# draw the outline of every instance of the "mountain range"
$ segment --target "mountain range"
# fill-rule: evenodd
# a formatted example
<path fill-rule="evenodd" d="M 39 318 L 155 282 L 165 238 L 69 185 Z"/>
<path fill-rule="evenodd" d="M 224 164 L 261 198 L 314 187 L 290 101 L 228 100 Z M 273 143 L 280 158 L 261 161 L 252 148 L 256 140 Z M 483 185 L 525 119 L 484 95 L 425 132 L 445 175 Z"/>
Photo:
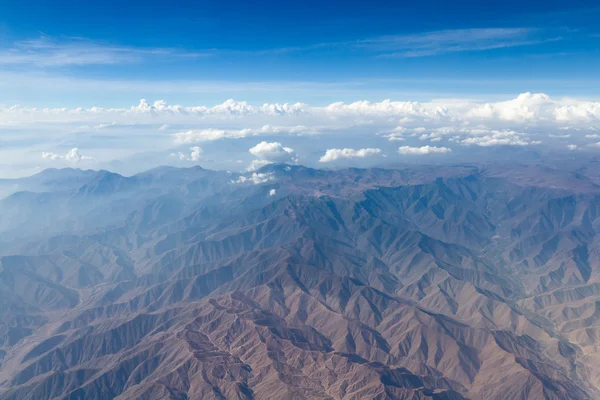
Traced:
<path fill-rule="evenodd" d="M 0 399 L 449 399 L 600 399 L 600 161 L 593 160 L 552 165 L 548 163 L 426 166 L 400 166 L 396 168 L 321 170 L 295 165 L 273 164 L 245 173 L 189 168 L 161 167 L 129 177 L 106 171 L 52 169 L 24 179 L 0 180 L 0 376 Z"/>

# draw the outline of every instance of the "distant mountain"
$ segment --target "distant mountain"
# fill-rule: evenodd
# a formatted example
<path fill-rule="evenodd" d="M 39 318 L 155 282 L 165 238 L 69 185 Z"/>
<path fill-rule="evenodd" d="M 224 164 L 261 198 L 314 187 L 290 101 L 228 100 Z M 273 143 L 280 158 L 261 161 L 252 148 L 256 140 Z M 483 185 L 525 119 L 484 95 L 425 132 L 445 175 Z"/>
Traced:
<path fill-rule="evenodd" d="M 72 191 L 89 182 L 96 178 L 103 171 L 82 170 L 78 169 L 66 168 L 64 169 L 47 169 L 33 176 L 17 179 L 0 179 L 0 197 L 6 196 L 19 191 L 46 192 Z"/>
<path fill-rule="evenodd" d="M 268 165 L 253 173 L 235 173 L 194 168 L 162 167 L 128 177 L 106 171 L 48 170 L 29 178 L 0 181 L 0 188 L 11 188 L 0 202 L 0 399 L 555 399 L 598 399 L 600 393 L 600 182 L 594 163 L 557 167 L 547 164 L 420 166 L 396 169 L 317 170 L 297 165 Z"/>

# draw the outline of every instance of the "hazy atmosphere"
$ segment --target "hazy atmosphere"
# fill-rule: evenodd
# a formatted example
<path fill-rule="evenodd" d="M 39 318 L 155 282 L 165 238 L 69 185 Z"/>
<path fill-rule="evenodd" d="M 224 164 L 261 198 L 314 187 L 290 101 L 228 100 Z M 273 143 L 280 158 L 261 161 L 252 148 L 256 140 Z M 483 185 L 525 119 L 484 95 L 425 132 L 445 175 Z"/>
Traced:
<path fill-rule="evenodd" d="M 600 4 L 596 1 L 236 1 L 0 1 L 0 400 L 600 400 Z"/>

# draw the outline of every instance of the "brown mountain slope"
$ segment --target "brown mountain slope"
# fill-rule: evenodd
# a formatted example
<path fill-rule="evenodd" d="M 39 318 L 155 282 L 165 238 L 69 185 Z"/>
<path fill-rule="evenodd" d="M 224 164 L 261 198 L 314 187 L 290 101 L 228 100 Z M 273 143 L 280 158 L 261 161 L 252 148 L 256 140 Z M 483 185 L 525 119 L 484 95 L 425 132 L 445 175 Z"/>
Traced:
<path fill-rule="evenodd" d="M 59 221 L 56 232 L 33 235 L 28 225 L 17 243 L 8 242 L 0 266 L 0 399 L 251 399 L 463 399 L 591 399 L 600 397 L 597 304 L 600 296 L 599 257 L 600 200 L 588 184 L 585 192 L 546 187 L 553 170 L 533 185 L 531 169 L 523 169 L 520 182 L 477 167 L 459 167 L 437 179 L 434 169 L 407 171 L 368 170 L 320 171 L 298 167 L 270 166 L 262 172 L 273 174 L 273 180 L 263 185 L 241 185 L 208 170 L 163 169 L 127 179 L 106 175 L 72 194 L 70 202 L 87 202 L 77 225 Z M 122 215 L 121 222 L 95 222 L 104 211 Z M 26 215 L 29 204 L 10 201 L 10 211 L 22 206 L 19 215 Z M 279 195 L 268 196 L 274 186 Z M 121 208 L 113 205 L 124 198 Z"/>

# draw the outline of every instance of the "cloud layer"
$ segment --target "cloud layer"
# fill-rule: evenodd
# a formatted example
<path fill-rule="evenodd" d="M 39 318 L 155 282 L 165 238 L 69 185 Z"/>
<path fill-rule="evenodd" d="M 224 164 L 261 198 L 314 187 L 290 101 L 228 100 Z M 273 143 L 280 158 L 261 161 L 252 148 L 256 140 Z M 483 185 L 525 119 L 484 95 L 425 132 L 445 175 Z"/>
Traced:
<path fill-rule="evenodd" d="M 211 168 L 241 169 L 246 168 L 252 171 L 272 162 L 301 163 L 317 165 L 335 161 L 352 165 L 352 161 L 376 159 L 387 155 L 389 161 L 399 156 L 450 153 L 461 148 L 462 153 L 494 147 L 546 147 L 565 152 L 575 149 L 579 152 L 597 151 L 596 143 L 600 140 L 600 102 L 563 98 L 556 99 L 542 93 L 524 93 L 507 100 L 489 102 L 464 99 L 434 100 L 425 102 L 384 100 L 380 102 L 360 101 L 351 103 L 337 102 L 321 106 L 314 106 L 301 103 L 267 103 L 260 105 L 231 100 L 212 106 L 187 106 L 142 100 L 135 106 L 123 108 L 36 108 L 17 106 L 0 107 L 0 137 L 5 147 L 0 147 L 0 157 L 12 165 L 27 161 L 27 154 L 43 154 L 43 158 L 65 164 L 86 160 L 99 167 L 108 167 L 110 162 L 143 157 L 147 166 L 152 165 L 150 153 L 157 154 L 154 164 L 175 163 L 179 161 L 212 162 Z M 93 152 L 95 159 L 80 155 L 78 148 Z M 65 154 L 65 148 L 75 149 Z"/>
<path fill-rule="evenodd" d="M 328 149 L 325 153 L 319 160 L 319 162 L 324 163 L 335 161 L 342 159 L 363 158 L 373 156 L 381 153 L 381 149 L 377 148 L 351 149 L 349 148 L 345 148 L 343 149 Z"/>
<path fill-rule="evenodd" d="M 77 163 L 83 160 L 91 160 L 94 158 L 80 154 L 78 148 L 74 148 L 63 155 L 58 154 L 50 152 L 42 152 L 41 157 L 43 159 L 56 161 L 57 160 L 64 160 L 68 162 Z"/>
<path fill-rule="evenodd" d="M 459 127 L 485 125 L 528 125 L 560 127 L 589 127 L 589 123 L 598 123 L 600 119 L 600 102 L 577 100 L 568 98 L 554 99 L 545 94 L 524 93 L 511 100 L 495 102 L 475 102 L 471 100 L 436 100 L 427 102 L 397 101 L 386 100 L 379 102 L 359 101 L 352 103 L 337 102 L 324 106 L 310 106 L 303 103 L 265 104 L 258 106 L 232 100 L 211 107 L 199 105 L 195 106 L 170 105 L 161 100 L 150 103 L 142 98 L 139 104 L 128 108 L 36 108 L 13 106 L 0 108 L 0 123 L 4 125 L 12 124 L 49 122 L 60 123 L 87 123 L 92 122 L 108 124 L 142 123 L 165 124 L 181 122 L 220 121 L 224 119 L 237 119 L 259 117 L 275 117 L 294 122 L 302 121 L 306 124 L 263 124 L 243 129 L 230 129 L 210 127 L 192 129 L 180 132 L 178 139 L 183 142 L 210 140 L 231 137 L 286 133 L 291 135 L 318 134 L 321 128 L 329 126 L 326 122 L 350 120 L 358 118 L 398 118 L 399 126 L 408 125 L 413 122 L 422 121 L 449 127 Z M 318 124 L 305 122 L 318 121 Z"/>
<path fill-rule="evenodd" d="M 398 147 L 398 153 L 404 155 L 418 155 L 439 154 L 448 153 L 452 151 L 450 148 L 442 147 L 438 147 L 426 145 L 427 146 L 416 147 L 404 146 Z"/>

